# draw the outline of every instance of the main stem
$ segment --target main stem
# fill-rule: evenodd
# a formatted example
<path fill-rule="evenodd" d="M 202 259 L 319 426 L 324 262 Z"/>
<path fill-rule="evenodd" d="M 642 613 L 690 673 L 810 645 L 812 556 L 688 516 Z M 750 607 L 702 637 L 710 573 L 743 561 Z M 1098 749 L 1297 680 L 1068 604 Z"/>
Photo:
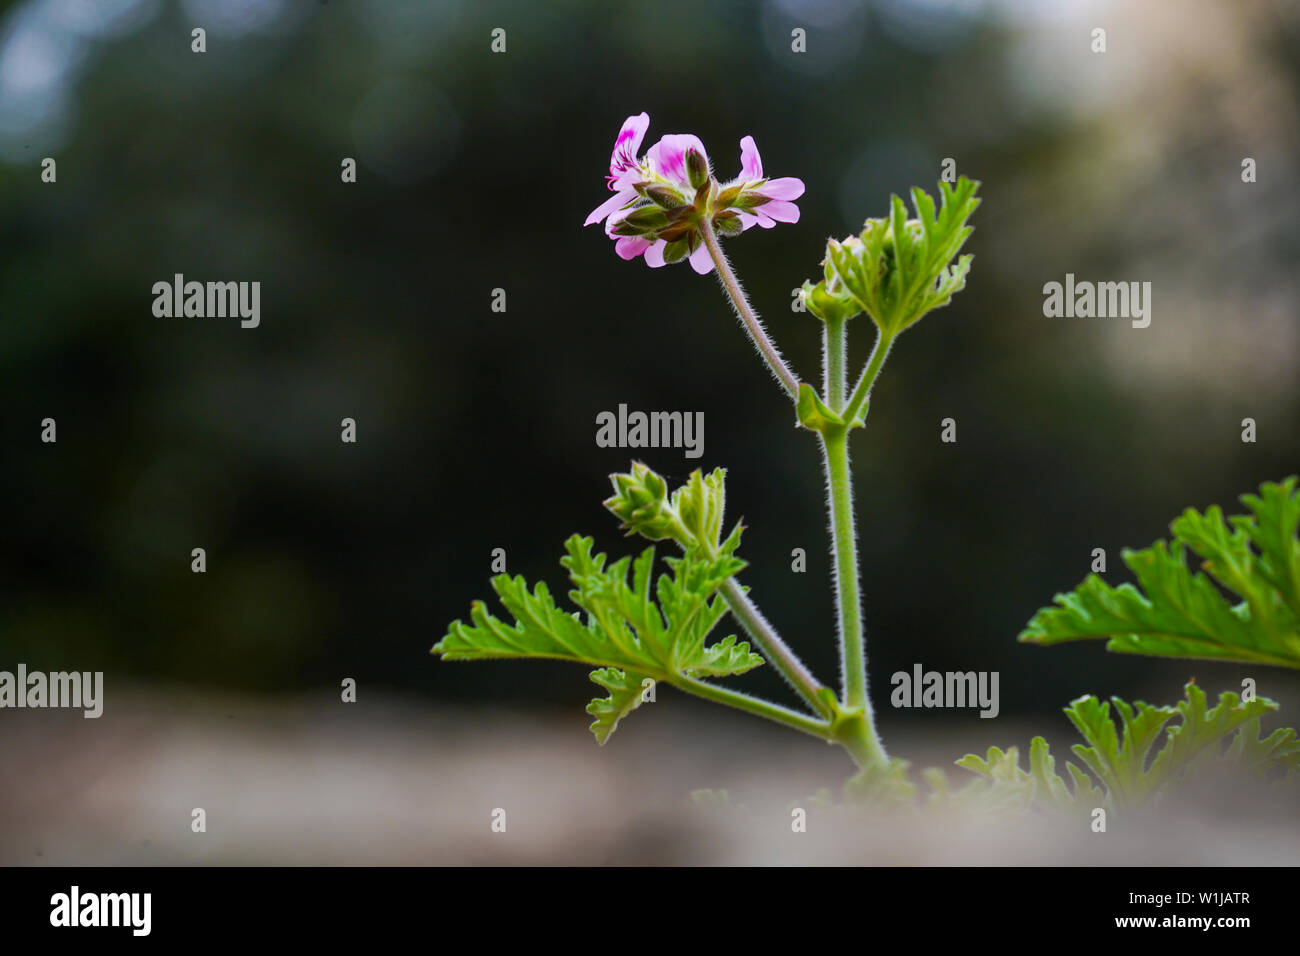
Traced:
<path fill-rule="evenodd" d="M 851 710 L 869 706 L 867 687 L 856 542 L 846 430 L 840 429 L 822 436 L 822 448 L 829 489 L 829 505 L 840 643 L 844 706 Z"/>
<path fill-rule="evenodd" d="M 816 694 L 820 686 L 795 654 L 775 634 L 735 582 L 728 580 L 722 590 L 724 598 L 768 659 L 777 667 L 805 701 L 830 721 L 817 721 L 780 707 L 697 681 L 681 687 L 694 694 L 744 709 L 842 745 L 861 769 L 886 763 L 887 756 L 876 730 L 868 692 L 847 437 L 889 350 L 892 339 L 881 335 L 865 370 L 846 404 L 846 349 L 845 321 L 828 323 L 824 340 L 824 399 L 848 424 L 821 432 L 823 456 L 830 492 L 829 503 L 844 691 L 842 705 L 847 714 L 830 715 Z M 752 342 L 791 398 L 798 396 L 799 383 L 768 336 L 723 253 L 711 222 L 706 219 L 699 228 L 722 284 Z"/>
<path fill-rule="evenodd" d="M 837 412 L 843 410 L 845 399 L 847 348 L 846 336 L 847 318 L 832 318 L 825 321 L 823 335 L 824 377 L 824 400 L 829 407 Z"/>
<path fill-rule="evenodd" d="M 843 320 L 827 323 L 824 338 L 825 397 L 832 409 L 840 413 L 846 425 L 827 428 L 820 436 L 829 493 L 828 502 L 831 529 L 844 710 L 858 713 L 842 728 L 840 741 L 862 767 L 888 759 L 875 725 L 869 694 L 865 649 L 848 438 L 851 428 L 884 362 L 892 340 L 881 335 L 852 396 L 845 405 L 847 347 Z"/>
<path fill-rule="evenodd" d="M 722 250 L 711 222 L 706 218 L 700 223 L 700 231 L 720 279 L 751 340 L 787 393 L 794 397 L 798 391 L 798 381 L 768 336 L 759 318 L 748 301 Z"/>

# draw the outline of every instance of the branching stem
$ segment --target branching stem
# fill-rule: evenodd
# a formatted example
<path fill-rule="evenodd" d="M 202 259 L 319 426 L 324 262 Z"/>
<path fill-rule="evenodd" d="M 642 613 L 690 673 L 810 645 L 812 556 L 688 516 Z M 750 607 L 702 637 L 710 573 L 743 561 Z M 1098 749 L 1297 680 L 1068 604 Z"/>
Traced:
<path fill-rule="evenodd" d="M 694 678 L 677 676 L 671 683 L 682 690 L 707 700 L 745 711 L 825 740 L 830 739 L 830 726 L 827 721 L 817 719 L 771 702 Z"/>

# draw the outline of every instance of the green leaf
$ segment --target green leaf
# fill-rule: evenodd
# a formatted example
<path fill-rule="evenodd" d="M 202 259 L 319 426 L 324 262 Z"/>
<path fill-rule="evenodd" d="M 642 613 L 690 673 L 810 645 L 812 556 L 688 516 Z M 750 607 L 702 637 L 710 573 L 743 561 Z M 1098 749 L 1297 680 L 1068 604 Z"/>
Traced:
<path fill-rule="evenodd" d="M 1122 720 L 1122 733 L 1110 716 L 1110 704 L 1101 702 L 1094 696 L 1085 696 L 1074 701 L 1066 710 L 1067 716 L 1091 746 L 1076 744 L 1071 748 L 1104 785 L 1117 802 L 1132 803 L 1144 798 L 1161 779 L 1152 779 L 1144 768 L 1150 748 L 1164 727 L 1178 711 L 1173 707 L 1155 707 L 1139 701 L 1132 705 L 1116 697 L 1112 701 Z"/>
<path fill-rule="evenodd" d="M 957 761 L 956 765 L 975 773 L 984 778 L 987 786 L 984 790 L 984 795 L 991 798 L 990 802 L 999 805 L 1026 809 L 1032 801 L 1035 788 L 1034 777 L 1020 768 L 1017 747 L 1011 747 L 1004 751 L 993 745 L 983 758 L 975 754 L 969 754 Z"/>
<path fill-rule="evenodd" d="M 798 387 L 797 414 L 798 420 L 803 426 L 815 431 L 824 432 L 833 427 L 843 427 L 844 423 L 842 417 L 826 406 L 812 386 L 805 382 L 801 382 Z"/>
<path fill-rule="evenodd" d="M 990 747 L 984 758 L 970 753 L 955 763 L 981 777 L 957 792 L 943 794 L 943 801 L 951 805 L 971 807 L 993 812 L 1022 812 L 1035 805 L 1066 810 L 1078 806 L 1096 806 L 1102 796 L 1073 764 L 1067 764 L 1074 782 L 1073 790 L 1055 772 L 1055 763 L 1043 738 L 1035 737 L 1031 743 L 1029 772 L 1019 766 L 1018 748 L 1011 747 L 1004 751 L 997 747 Z"/>
<path fill-rule="evenodd" d="M 985 757 L 969 754 L 955 763 L 983 778 L 956 792 L 957 803 L 974 804 L 982 809 L 1023 811 L 1033 805 L 1059 809 L 1090 808 L 1102 805 L 1107 801 L 1104 792 L 1094 787 L 1089 777 L 1071 762 L 1065 764 L 1072 780 L 1069 786 L 1055 771 L 1055 761 L 1044 738 L 1036 736 L 1031 742 L 1029 771 L 1021 770 L 1016 746 L 1003 751 L 996 747 L 990 747 Z"/>
<path fill-rule="evenodd" d="M 1300 743 L 1293 728 L 1278 729 L 1266 738 L 1260 738 L 1260 717 L 1277 709 L 1277 703 L 1261 697 L 1244 703 L 1235 693 L 1223 692 L 1215 708 L 1207 710 L 1205 693 L 1191 681 L 1184 687 L 1184 699 L 1173 706 L 1153 706 L 1140 701 L 1131 704 L 1115 696 L 1107 704 L 1090 695 L 1077 699 L 1064 711 L 1086 742 L 1071 748 L 1100 786 L 1074 763 L 1067 762 L 1072 788 L 1055 772 L 1055 762 L 1043 737 L 1033 738 L 1028 772 L 1020 768 L 1016 748 L 990 748 L 985 757 L 969 754 L 956 763 L 983 778 L 946 799 L 969 799 L 985 806 L 1023 808 L 1033 804 L 1061 809 L 1118 806 L 1131 807 L 1156 799 L 1169 787 L 1183 781 L 1216 758 L 1263 775 L 1279 770 L 1290 777 L 1300 774 Z"/>
<path fill-rule="evenodd" d="M 653 577 L 654 546 L 645 549 L 635 560 L 627 556 L 608 566 L 605 554 L 593 554 L 593 539 L 573 535 L 566 543 L 567 554 L 561 561 L 574 585 L 568 596 L 582 613 L 570 613 L 558 608 L 545 584 L 539 583 L 530 591 L 522 576 L 498 575 L 492 583 L 503 605 L 515 620 L 510 624 L 492 615 L 481 601 L 472 604 L 470 625 L 456 620 L 432 650 L 447 660 L 530 658 L 569 660 L 598 666 L 591 678 L 611 692 L 610 698 L 594 700 L 587 710 L 598 718 L 592 729 L 602 744 L 620 719 L 638 704 L 629 697 L 632 686 L 640 689 L 645 678 L 674 682 L 683 678 L 716 677 L 741 674 L 764 663 L 761 657 L 731 635 L 709 645 L 708 637 L 728 608 L 716 589 L 746 565 L 734 555 L 741 535 L 739 526 L 710 556 L 699 548 L 688 549 L 683 557 L 665 559 L 670 572 Z M 696 526 L 707 527 L 722 520 L 697 500 L 686 509 Z M 695 494 L 709 496 L 702 478 Z"/>
<path fill-rule="evenodd" d="M 1282 483 L 1262 485 L 1260 496 L 1248 494 L 1241 499 L 1253 513 L 1253 517 L 1238 517 L 1233 519 L 1234 526 L 1245 533 L 1261 553 L 1255 571 L 1272 584 L 1292 612 L 1300 617 L 1300 541 L 1297 537 L 1297 530 L 1300 525 L 1300 494 L 1296 493 L 1297 477 L 1293 476 Z"/>
<path fill-rule="evenodd" d="M 1104 792 L 1094 787 L 1088 777 L 1073 763 L 1067 761 L 1066 768 L 1070 775 L 1073 786 L 1069 788 L 1055 770 L 1055 759 L 1050 753 L 1049 747 L 1044 737 L 1038 736 L 1031 741 L 1030 758 L 1030 772 L 1036 782 L 1036 795 L 1039 800 L 1048 802 L 1060 808 L 1079 806 L 1090 808 L 1101 805 L 1105 799 Z"/>
<path fill-rule="evenodd" d="M 639 673 L 610 667 L 594 670 L 590 675 L 591 680 L 610 692 L 610 697 L 593 699 L 587 706 L 587 713 L 597 718 L 589 727 L 602 747 L 615 730 L 621 719 L 644 702 L 648 680 L 653 687 L 654 679 Z"/>
<path fill-rule="evenodd" d="M 1056 605 L 1038 610 L 1018 639 L 1024 642 L 1051 644 L 1084 639 L 1107 639 L 1110 651 L 1158 656 L 1239 661 L 1300 668 L 1300 543 L 1297 539 L 1300 511 L 1295 475 L 1280 484 L 1264 483 L 1259 496 L 1245 495 L 1242 499 L 1252 513 L 1225 519 L 1218 506 L 1200 513 L 1190 508 L 1171 524 L 1172 544 L 1160 540 L 1148 549 L 1123 551 L 1124 561 L 1138 578 L 1138 588 L 1128 583 L 1114 588 L 1094 573 L 1071 593 L 1055 595 Z M 1200 570 L 1193 572 L 1187 565 L 1188 552 L 1201 556 Z M 1220 589 L 1234 593 L 1240 599 L 1230 604 Z"/>
<path fill-rule="evenodd" d="M 1296 732 L 1289 728 L 1279 729 L 1266 742 L 1259 739 L 1260 716 L 1278 710 L 1278 705 L 1265 697 L 1243 702 L 1236 693 L 1223 692 L 1214 708 L 1207 710 L 1205 693 L 1190 681 L 1185 687 L 1185 699 L 1175 706 L 1183 721 L 1169 730 L 1166 744 L 1151 762 L 1148 775 L 1156 780 L 1189 771 L 1206 755 L 1225 756 L 1231 759 L 1243 759 L 1253 769 L 1266 772 L 1274 766 L 1282 766 L 1293 770 L 1300 766 L 1300 745 L 1292 744 Z M 1221 744 L 1231 734 L 1232 741 L 1226 753 L 1220 754 Z"/>
<path fill-rule="evenodd" d="M 1244 703 L 1235 693 L 1223 692 L 1214 708 L 1206 709 L 1206 694 L 1191 681 L 1184 687 L 1184 700 L 1172 707 L 1153 707 L 1140 701 L 1131 706 L 1118 698 L 1111 698 L 1121 719 L 1121 731 L 1109 717 L 1107 705 L 1099 703 L 1095 697 L 1080 698 L 1065 711 L 1090 746 L 1076 744 L 1073 749 L 1101 781 L 1118 804 L 1133 805 L 1149 799 L 1168 784 L 1183 779 L 1211 755 L 1241 760 L 1254 770 L 1266 770 L 1277 764 L 1294 769 L 1297 756 L 1288 745 L 1294 737 L 1294 730 L 1279 731 L 1263 742 L 1258 739 L 1260 715 L 1277 710 L 1277 703 L 1262 697 Z M 1164 730 L 1164 744 L 1152 757 L 1151 750 Z"/>
<path fill-rule="evenodd" d="M 1289 779 L 1300 776 L 1300 737 L 1293 728 L 1279 728 L 1266 738 L 1261 737 L 1260 720 L 1257 716 L 1245 721 L 1225 756 L 1230 759 L 1235 759 L 1259 773 L 1265 774 L 1276 768 L 1282 769 Z"/>

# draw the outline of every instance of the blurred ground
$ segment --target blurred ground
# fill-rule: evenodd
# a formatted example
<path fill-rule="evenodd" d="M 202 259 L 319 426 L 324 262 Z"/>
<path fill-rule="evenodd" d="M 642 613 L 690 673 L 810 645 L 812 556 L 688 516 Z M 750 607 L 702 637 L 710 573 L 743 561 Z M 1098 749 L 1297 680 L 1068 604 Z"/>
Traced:
<path fill-rule="evenodd" d="M 819 786 L 837 789 L 848 768 L 840 753 L 784 731 L 728 719 L 705 725 L 690 721 L 694 704 L 665 693 L 650 714 L 636 713 L 603 750 L 584 732 L 582 715 L 539 719 L 536 715 L 471 713 L 364 695 L 352 706 L 322 697 L 277 702 L 253 697 L 206 698 L 139 692 L 113 699 L 98 722 L 67 712 L 11 711 L 0 744 L 0 865 L 196 864 L 608 864 L 1155 865 L 1291 865 L 1300 855 L 1294 792 L 1261 794 L 1236 782 L 1193 803 L 1125 821 L 1113 817 L 1106 835 L 1039 817 L 856 815 L 819 807 L 808 799 Z M 995 728 L 931 733 L 925 748 L 908 739 L 891 740 L 893 753 L 913 759 L 915 767 L 948 765 L 969 748 L 1026 743 L 1030 733 L 999 722 Z M 741 811 L 691 806 L 690 789 L 726 788 Z M 808 833 L 791 833 L 792 806 L 808 809 Z M 506 833 L 492 833 L 490 820 L 497 807 L 506 810 Z M 191 833 L 191 811 L 206 810 L 207 832 Z M 966 772 L 952 767 L 949 778 L 959 783 Z"/>

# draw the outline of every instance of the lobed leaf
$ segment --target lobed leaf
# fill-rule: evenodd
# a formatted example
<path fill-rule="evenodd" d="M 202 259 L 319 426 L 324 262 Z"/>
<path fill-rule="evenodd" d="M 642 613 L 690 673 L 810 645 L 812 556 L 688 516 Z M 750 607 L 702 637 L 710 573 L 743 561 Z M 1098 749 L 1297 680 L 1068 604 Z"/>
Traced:
<path fill-rule="evenodd" d="M 1044 739 L 1036 736 L 1031 744 L 1029 772 L 1019 766 L 1016 748 L 990 748 L 984 758 L 970 753 L 956 763 L 983 778 L 954 795 L 997 807 L 1026 807 L 1032 804 L 1063 809 L 1105 806 L 1134 806 L 1160 797 L 1165 791 L 1201 769 L 1213 757 L 1263 775 L 1279 769 L 1286 776 L 1300 775 L 1300 743 L 1294 730 L 1284 727 L 1261 739 L 1260 717 L 1277 709 L 1277 704 L 1263 697 L 1243 702 L 1235 693 L 1223 692 L 1214 708 L 1207 709 L 1205 693 L 1191 681 L 1184 687 L 1184 699 L 1173 706 L 1153 706 L 1140 701 L 1131 704 L 1114 696 L 1108 704 L 1090 695 L 1077 699 L 1064 711 L 1085 741 L 1071 748 L 1092 776 L 1070 761 L 1065 764 L 1073 785 L 1069 787 L 1055 771 L 1055 762 Z"/>
<path fill-rule="evenodd" d="M 1279 484 L 1264 483 L 1259 496 L 1242 496 L 1252 514 L 1225 518 L 1217 506 L 1202 513 L 1189 509 L 1171 524 L 1172 544 L 1158 541 L 1149 549 L 1123 551 L 1123 559 L 1138 579 L 1138 588 L 1126 583 L 1114 588 L 1094 573 L 1072 592 L 1055 596 L 1055 605 L 1038 610 L 1018 639 L 1024 642 L 1051 644 L 1084 639 L 1107 639 L 1110 651 L 1158 656 L 1239 661 L 1300 668 L 1300 509 L 1294 476 Z M 1200 569 L 1192 572 L 1187 563 L 1189 552 L 1201 558 Z M 1230 604 L 1220 588 L 1235 594 L 1240 600 Z"/>
<path fill-rule="evenodd" d="M 596 670 L 590 673 L 590 679 L 610 692 L 609 697 L 593 699 L 587 706 L 587 713 L 597 718 L 589 727 L 602 747 L 615 730 L 620 720 L 644 702 L 647 688 L 646 680 L 653 686 L 653 678 L 633 671 L 623 671 L 611 667 Z"/>
<path fill-rule="evenodd" d="M 602 745 L 623 717 L 640 705 L 644 679 L 669 681 L 683 677 L 718 677 L 744 673 L 763 663 L 762 657 L 731 635 L 709 644 L 707 639 L 728 608 L 716 590 L 746 564 L 734 555 L 741 535 L 739 527 L 710 554 L 692 547 L 682 557 L 665 559 L 670 572 L 654 576 L 654 546 L 608 565 L 606 555 L 593 552 L 592 538 L 570 536 L 561 563 L 568 571 L 573 587 L 568 596 L 581 613 L 570 613 L 558 608 L 545 584 L 539 582 L 531 592 L 522 576 L 498 575 L 491 584 L 514 621 L 509 624 L 490 613 L 482 602 L 473 602 L 470 625 L 456 620 L 432 650 L 447 660 L 530 658 L 569 660 L 598 666 L 591 679 L 610 692 L 610 697 L 593 700 L 587 711 L 597 718 L 591 729 Z M 715 534 L 722 517 L 698 499 L 681 510 L 698 532 Z M 696 491 L 706 496 L 703 483 Z"/>

